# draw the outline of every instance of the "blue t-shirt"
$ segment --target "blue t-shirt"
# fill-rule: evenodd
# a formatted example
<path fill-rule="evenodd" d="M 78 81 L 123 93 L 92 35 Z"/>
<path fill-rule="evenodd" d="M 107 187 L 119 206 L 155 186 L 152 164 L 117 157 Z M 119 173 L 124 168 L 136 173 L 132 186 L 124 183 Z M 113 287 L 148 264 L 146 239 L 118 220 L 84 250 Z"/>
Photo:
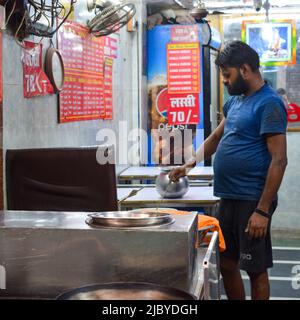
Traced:
<path fill-rule="evenodd" d="M 249 96 L 237 96 L 231 97 L 223 107 L 224 116 L 226 117 L 225 124 L 224 133 L 216 151 L 214 162 L 214 192 L 215 196 L 223 198 L 242 200 L 259 200 L 263 190 L 269 166 L 271 161 L 271 157 L 268 151 L 265 134 L 270 133 L 286 134 L 287 116 L 285 107 L 281 98 L 267 83 L 262 88 Z"/>

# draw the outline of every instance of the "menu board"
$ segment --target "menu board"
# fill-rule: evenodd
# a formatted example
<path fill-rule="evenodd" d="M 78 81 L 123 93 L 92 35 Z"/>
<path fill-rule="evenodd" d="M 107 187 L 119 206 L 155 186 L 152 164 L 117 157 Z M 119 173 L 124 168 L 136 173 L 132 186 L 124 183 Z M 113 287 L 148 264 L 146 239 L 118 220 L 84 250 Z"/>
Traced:
<path fill-rule="evenodd" d="M 200 49 L 198 41 L 197 43 L 171 43 L 167 44 L 167 57 L 168 79 L 168 94 L 191 93 L 200 93 Z"/>
<path fill-rule="evenodd" d="M 105 115 L 105 119 L 110 119 L 110 121 L 113 117 L 113 100 L 112 89 L 113 63 L 113 59 L 111 58 L 105 58 L 104 65 L 104 95 Z"/>
<path fill-rule="evenodd" d="M 112 70 L 111 73 L 111 88 L 110 86 L 111 98 L 107 93 L 104 97 L 104 62 L 105 56 L 113 58 L 117 57 L 117 39 L 108 37 L 101 37 L 97 38 L 90 34 L 88 28 L 82 25 L 72 21 L 68 21 L 58 30 L 58 47 L 64 59 L 65 71 L 65 83 L 62 91 L 59 97 L 60 107 L 59 122 L 66 122 L 99 119 L 107 119 L 106 115 L 105 100 L 112 99 Z M 108 109 L 112 116 L 112 102 Z"/>
<path fill-rule="evenodd" d="M 114 58 L 115 59 L 117 58 L 117 54 L 118 40 L 111 35 L 112 36 L 107 36 L 103 38 L 104 40 L 104 55 L 108 57 Z"/>

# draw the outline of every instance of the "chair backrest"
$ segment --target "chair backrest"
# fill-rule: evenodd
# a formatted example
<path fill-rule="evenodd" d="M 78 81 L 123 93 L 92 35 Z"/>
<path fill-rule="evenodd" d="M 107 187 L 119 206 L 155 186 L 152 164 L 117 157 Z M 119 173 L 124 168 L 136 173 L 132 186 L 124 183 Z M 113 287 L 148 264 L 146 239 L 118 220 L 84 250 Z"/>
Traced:
<path fill-rule="evenodd" d="M 100 147 L 64 148 L 30 149 L 7 150 L 6 155 L 6 174 L 7 196 L 7 204 L 8 210 L 76 211 L 113 211 L 117 210 L 117 200 L 115 164 L 105 164 L 101 165 L 97 162 L 96 155 L 97 151 L 109 152 L 113 152 L 113 146 L 102 146 Z"/>

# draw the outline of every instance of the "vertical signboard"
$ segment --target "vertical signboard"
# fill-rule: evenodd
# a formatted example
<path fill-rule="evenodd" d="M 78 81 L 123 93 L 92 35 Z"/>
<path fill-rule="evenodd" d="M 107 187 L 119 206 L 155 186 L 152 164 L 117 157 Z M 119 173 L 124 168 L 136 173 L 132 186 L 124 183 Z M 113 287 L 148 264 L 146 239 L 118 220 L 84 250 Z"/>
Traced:
<path fill-rule="evenodd" d="M 148 84 L 148 161 L 149 165 L 155 164 L 166 165 L 179 165 L 185 162 L 188 155 L 185 151 L 195 149 L 203 142 L 204 132 L 203 112 L 202 75 L 201 34 L 197 25 L 185 26 L 180 25 L 176 26 L 167 25 L 165 26 L 157 26 L 148 31 L 148 68 L 147 72 Z M 166 156 L 166 150 L 169 146 L 169 154 Z"/>
<path fill-rule="evenodd" d="M 113 100 L 112 89 L 113 84 L 112 80 L 113 74 L 113 59 L 111 58 L 105 58 L 104 65 L 104 97 L 105 115 L 105 119 L 109 120 L 113 119 Z"/>
<path fill-rule="evenodd" d="M 199 120 L 199 104 L 200 82 L 200 46 L 198 42 L 184 43 L 172 43 L 167 44 L 167 58 L 168 80 L 168 91 L 170 104 L 168 102 L 168 120 L 169 124 L 198 124 Z"/>
<path fill-rule="evenodd" d="M 0 129 L 1 133 L 0 144 L 0 185 L 1 183 L 0 192 L 0 210 L 4 210 L 3 185 L 4 187 L 3 178 L 3 80 L 2 61 L 2 32 L 0 32 Z"/>

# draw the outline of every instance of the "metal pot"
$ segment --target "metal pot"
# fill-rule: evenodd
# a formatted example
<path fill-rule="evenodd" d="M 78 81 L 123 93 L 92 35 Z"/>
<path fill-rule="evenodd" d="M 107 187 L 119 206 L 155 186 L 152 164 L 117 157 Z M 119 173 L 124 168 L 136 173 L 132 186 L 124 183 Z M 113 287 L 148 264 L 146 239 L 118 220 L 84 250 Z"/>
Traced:
<path fill-rule="evenodd" d="M 159 174 L 156 179 L 156 189 L 159 194 L 164 198 L 179 198 L 183 196 L 188 191 L 189 187 L 189 181 L 187 177 L 182 177 L 176 182 L 171 181 L 169 177 L 169 174 L 172 168 L 168 167 L 164 167 L 166 168 L 161 168 L 161 172 Z"/>
<path fill-rule="evenodd" d="M 182 290 L 151 283 L 135 282 L 113 282 L 111 283 L 106 283 L 86 286 L 68 291 L 57 297 L 58 300 L 194 300 L 197 298 Z"/>

